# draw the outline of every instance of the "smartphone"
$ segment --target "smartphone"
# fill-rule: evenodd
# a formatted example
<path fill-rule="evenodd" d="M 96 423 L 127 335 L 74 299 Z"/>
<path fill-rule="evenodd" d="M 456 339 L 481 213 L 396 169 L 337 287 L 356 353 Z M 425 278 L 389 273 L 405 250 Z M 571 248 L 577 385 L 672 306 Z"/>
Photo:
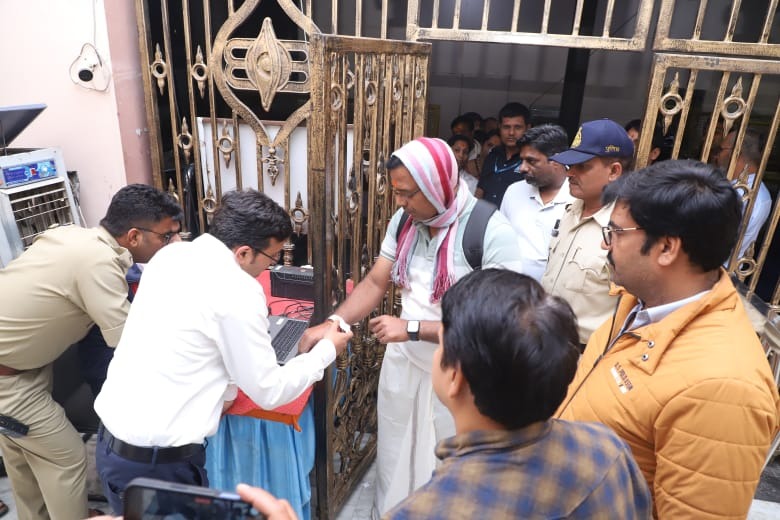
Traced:
<path fill-rule="evenodd" d="M 227 520 L 264 519 L 264 515 L 257 513 L 250 504 L 243 502 L 237 494 L 212 489 L 145 478 L 135 478 L 127 487 L 124 494 L 124 520 L 202 520 L 223 519 Z"/>
<path fill-rule="evenodd" d="M 11 437 L 21 437 L 26 436 L 29 430 L 29 426 L 7 415 L 0 414 L 0 434 L 2 434 Z"/>

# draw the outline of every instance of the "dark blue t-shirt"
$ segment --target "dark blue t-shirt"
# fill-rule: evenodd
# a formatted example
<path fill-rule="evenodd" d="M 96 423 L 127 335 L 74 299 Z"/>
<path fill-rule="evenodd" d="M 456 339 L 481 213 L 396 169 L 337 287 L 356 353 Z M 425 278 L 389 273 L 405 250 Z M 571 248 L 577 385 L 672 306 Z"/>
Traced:
<path fill-rule="evenodd" d="M 500 208 L 504 194 L 508 186 L 514 183 L 524 179 L 525 175 L 519 171 L 522 161 L 518 152 L 507 160 L 505 146 L 501 145 L 494 148 L 487 157 L 483 165 L 477 187 L 483 191 L 483 199 L 494 204 Z"/>

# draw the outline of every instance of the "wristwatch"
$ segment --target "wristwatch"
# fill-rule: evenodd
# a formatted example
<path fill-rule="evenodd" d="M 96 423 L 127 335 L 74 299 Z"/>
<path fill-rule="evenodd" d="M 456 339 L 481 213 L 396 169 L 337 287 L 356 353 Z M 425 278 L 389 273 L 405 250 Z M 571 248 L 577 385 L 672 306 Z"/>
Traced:
<path fill-rule="evenodd" d="M 416 320 L 407 320 L 407 331 L 409 340 L 414 341 L 419 341 L 420 321 Z"/>

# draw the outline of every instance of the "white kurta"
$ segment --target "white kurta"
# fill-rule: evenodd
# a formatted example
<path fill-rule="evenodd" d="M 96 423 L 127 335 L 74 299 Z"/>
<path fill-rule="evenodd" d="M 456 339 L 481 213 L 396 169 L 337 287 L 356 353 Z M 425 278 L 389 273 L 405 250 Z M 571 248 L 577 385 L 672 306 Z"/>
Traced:
<path fill-rule="evenodd" d="M 454 422 L 450 413 L 434 394 L 431 381 L 431 364 L 437 344 L 425 341 L 388 343 L 381 370 L 378 393 L 378 433 L 376 495 L 373 514 L 376 517 L 387 512 L 419 487 L 429 481 L 437 463 L 434 450 L 437 442 L 455 434 Z M 410 265 L 409 274 L 410 288 L 402 290 L 402 318 L 418 320 L 441 320 L 441 308 L 439 303 L 430 303 L 430 297 L 434 272 L 436 239 L 429 236 L 427 229 L 423 227 Z M 516 235 L 508 221 L 497 211 L 491 218 L 485 231 L 482 267 L 502 267 L 519 271 L 521 264 Z M 462 236 L 467 218 L 475 202 L 473 198 L 459 221 L 459 232 L 455 239 L 455 278 L 459 279 L 471 271 L 462 250 Z M 392 218 L 382 245 L 381 255 L 394 261 L 396 250 L 396 233 L 400 211 Z"/>

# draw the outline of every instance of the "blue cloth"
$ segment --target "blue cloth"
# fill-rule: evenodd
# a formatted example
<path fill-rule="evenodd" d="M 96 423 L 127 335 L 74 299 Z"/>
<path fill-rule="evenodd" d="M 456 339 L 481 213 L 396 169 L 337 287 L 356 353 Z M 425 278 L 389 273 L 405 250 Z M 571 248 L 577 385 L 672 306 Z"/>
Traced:
<path fill-rule="evenodd" d="M 222 418 L 216 435 L 208 439 L 206 454 L 206 467 L 211 485 L 215 489 L 233 491 L 238 483 L 244 483 L 263 488 L 277 497 L 287 499 L 301 520 L 310 518 L 311 489 L 309 475 L 314 465 L 315 440 L 313 408 L 310 400 L 299 419 L 302 432 L 295 431 L 293 427 L 285 424 L 243 416 L 227 415 Z"/>

